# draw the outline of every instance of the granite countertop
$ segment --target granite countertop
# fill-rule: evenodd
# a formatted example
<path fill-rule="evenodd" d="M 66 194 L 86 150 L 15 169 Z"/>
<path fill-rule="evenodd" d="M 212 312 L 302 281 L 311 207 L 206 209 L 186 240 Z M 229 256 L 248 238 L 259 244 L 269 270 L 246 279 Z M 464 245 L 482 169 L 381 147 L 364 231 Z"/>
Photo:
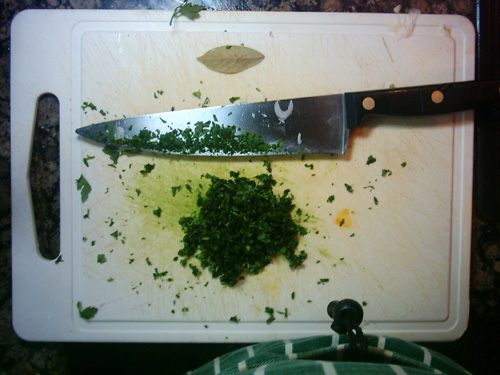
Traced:
<path fill-rule="evenodd" d="M 37 343 L 27 342 L 17 337 L 12 328 L 11 257 L 10 177 L 9 112 L 9 42 L 10 22 L 15 14 L 27 8 L 46 9 L 172 9 L 180 3 L 173 0 L 4 0 L 1 8 L 0 103 L 0 195 L 0 231 L 0 374 L 49 374 L 119 372 L 125 373 L 158 371 L 175 374 L 195 368 L 221 354 L 242 346 L 235 344 L 101 344 L 79 343 Z M 429 347 L 447 355 L 474 373 L 487 373 L 486 368 L 496 368 L 500 365 L 495 342 L 500 330 L 499 316 L 500 278 L 500 225 L 482 221 L 474 214 L 470 295 L 471 302 L 469 328 L 462 338 L 452 343 L 424 343 Z M 296 0 L 289 1 L 268 0 L 212 0 L 201 2 L 210 10 L 267 10 L 392 13 L 398 4 L 402 13 L 414 8 L 428 14 L 460 14 L 475 22 L 475 2 L 471 0 Z M 50 178 L 52 165 L 45 159 L 40 159 L 41 166 L 40 177 L 42 194 L 51 193 Z M 50 145 L 57 142 L 50 119 L 45 119 L 45 152 L 50 151 Z M 53 209 L 58 209 L 55 203 Z"/>

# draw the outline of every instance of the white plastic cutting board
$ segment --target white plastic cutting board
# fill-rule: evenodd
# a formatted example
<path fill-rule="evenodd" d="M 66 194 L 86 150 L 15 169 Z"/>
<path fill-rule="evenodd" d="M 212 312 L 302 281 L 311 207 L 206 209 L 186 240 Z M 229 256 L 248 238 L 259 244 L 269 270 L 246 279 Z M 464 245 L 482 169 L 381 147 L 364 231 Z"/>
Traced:
<path fill-rule="evenodd" d="M 106 119 L 201 106 L 206 97 L 211 105 L 227 104 L 230 97 L 241 97 L 240 102 L 329 94 L 341 92 L 474 79 L 474 29 L 466 19 L 458 16 L 248 12 L 205 12 L 195 21 L 179 18 L 169 27 L 170 11 L 27 11 L 18 14 L 12 23 L 12 103 L 13 310 L 16 333 L 28 340 L 246 342 L 331 333 L 326 307 L 331 300 L 353 298 L 365 304 L 364 331 L 418 340 L 448 340 L 459 337 L 467 326 L 471 208 L 473 129 L 471 112 L 422 120 L 375 119 L 351 133 L 347 155 L 270 158 L 278 190 L 291 189 L 297 206 L 312 217 L 306 224 L 309 231 L 299 246 L 309 254 L 304 266 L 294 272 L 279 258 L 258 275 L 248 277 L 236 288 L 223 287 L 205 271 L 198 279 L 172 259 L 181 247 L 182 232 L 177 219 L 194 211 L 197 189 L 204 172 L 228 178 L 230 169 L 249 176 L 265 172 L 261 158 L 210 159 L 155 157 L 150 155 L 122 156 L 114 169 L 99 147 L 79 139 L 74 132 L 77 127 Z M 48 92 L 58 96 L 61 110 L 61 263 L 45 260 L 38 254 L 27 174 L 37 97 Z M 240 43 L 264 53 L 264 62 L 242 73 L 226 76 L 209 70 L 195 59 L 213 47 Z M 93 188 L 88 200 L 83 205 L 74 181 L 83 174 Z M 78 317 L 77 302 L 100 309 L 89 322 Z M 272 324 L 266 324 L 266 306 L 282 312 Z M 148 162 L 156 168 L 145 177 L 139 172 Z M 98 110 L 82 109 L 83 102 L 92 102 Z M 97 254 L 106 254 L 106 264 L 97 263 Z M 155 207 L 163 208 L 160 219 L 151 213 Z M 173 198 L 172 186 L 184 186 Z M 155 269 L 168 275 L 154 279 Z M 191 194 L 185 187 L 186 182 L 194 187 Z M 240 323 L 228 322 L 236 314 Z M 371 154 L 377 162 L 365 163 Z M 393 173 L 382 177 L 383 168 Z M 200 90 L 201 100 L 191 94 Z M 88 168 L 82 161 L 90 155 Z"/>

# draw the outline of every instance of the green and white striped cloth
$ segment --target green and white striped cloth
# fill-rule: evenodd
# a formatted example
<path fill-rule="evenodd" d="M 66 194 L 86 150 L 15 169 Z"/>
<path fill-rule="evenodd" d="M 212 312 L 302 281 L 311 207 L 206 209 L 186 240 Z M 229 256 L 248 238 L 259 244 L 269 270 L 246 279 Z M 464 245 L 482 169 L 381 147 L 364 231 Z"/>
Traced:
<path fill-rule="evenodd" d="M 195 375 L 223 374 L 288 375 L 294 374 L 315 375 L 323 374 L 328 375 L 365 374 L 416 375 L 436 374 L 457 375 L 470 374 L 466 370 L 450 359 L 440 354 L 413 343 L 392 337 L 364 335 L 367 345 L 366 349 L 353 352 L 349 346 L 349 339 L 347 335 L 328 335 L 311 337 L 292 340 L 283 340 L 260 343 L 242 348 L 219 357 L 188 374 Z"/>

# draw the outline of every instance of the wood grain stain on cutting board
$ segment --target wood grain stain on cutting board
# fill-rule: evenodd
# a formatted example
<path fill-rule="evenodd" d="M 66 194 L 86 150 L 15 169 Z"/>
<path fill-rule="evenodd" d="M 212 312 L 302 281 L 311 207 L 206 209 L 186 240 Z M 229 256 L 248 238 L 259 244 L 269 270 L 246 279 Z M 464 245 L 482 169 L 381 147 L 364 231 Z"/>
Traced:
<path fill-rule="evenodd" d="M 348 153 L 342 156 L 270 157 L 276 190 L 291 189 L 295 204 L 311 217 L 305 224 L 308 230 L 299 247 L 309 254 L 301 269 L 291 271 L 285 261 L 277 259 L 259 275 L 248 277 L 234 288 L 223 287 L 205 271 L 198 279 L 172 259 L 181 247 L 182 232 L 177 220 L 196 210 L 196 197 L 209 183 L 201 175 L 208 172 L 222 178 L 229 177 L 229 171 L 240 171 L 245 177 L 266 172 L 261 158 L 205 158 L 156 156 L 147 154 L 120 157 L 115 167 L 97 144 L 82 143 L 82 173 L 93 188 L 78 217 L 82 226 L 81 264 L 76 265 L 78 285 L 84 305 L 100 306 L 95 321 L 227 321 L 235 315 L 243 322 L 265 321 L 268 317 L 264 310 L 269 306 L 288 315 L 275 313 L 276 321 L 327 321 L 326 306 L 331 300 L 349 297 L 366 302 L 366 319 L 373 321 L 444 320 L 448 314 L 448 296 L 453 139 L 453 115 L 429 120 L 374 120 L 351 133 Z M 208 98 L 210 105 L 228 104 L 231 97 L 250 102 L 349 91 L 438 82 L 453 80 L 453 41 L 436 31 L 435 43 L 429 45 L 418 35 L 405 39 L 384 30 L 374 35 L 350 34 L 332 30 L 327 33 L 295 34 L 279 29 L 272 32 L 86 32 L 82 38 L 81 84 L 82 101 L 90 101 L 103 111 L 82 110 L 82 125 L 118 117 L 198 107 Z M 207 69 L 195 58 L 218 45 L 242 43 L 261 52 L 266 56 L 262 64 L 236 75 L 223 75 Z M 156 166 L 150 173 L 142 174 L 146 163 Z M 106 263 L 97 263 L 97 254 L 105 254 Z M 366 165 L 371 154 L 377 161 Z M 160 218 L 152 212 L 160 206 Z M 85 167 L 83 158 L 93 157 Z M 199 90 L 202 98 L 191 95 Z M 174 196 L 171 188 L 180 186 Z"/>

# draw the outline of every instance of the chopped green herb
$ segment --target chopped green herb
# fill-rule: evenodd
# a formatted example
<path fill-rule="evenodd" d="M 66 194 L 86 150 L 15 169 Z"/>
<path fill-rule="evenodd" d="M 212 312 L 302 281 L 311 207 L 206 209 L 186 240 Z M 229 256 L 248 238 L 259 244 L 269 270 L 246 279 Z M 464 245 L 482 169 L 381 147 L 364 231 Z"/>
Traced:
<path fill-rule="evenodd" d="M 104 115 L 105 117 L 106 113 L 105 111 L 101 109 L 99 112 L 103 117 Z"/>
<path fill-rule="evenodd" d="M 197 267 L 191 264 L 189 264 L 189 267 L 192 271 L 193 276 L 198 277 L 200 274 L 201 276 L 201 270 Z"/>
<path fill-rule="evenodd" d="M 111 232 L 111 236 L 115 238 L 117 241 L 118 237 L 122 234 L 117 230 L 115 231 L 112 233 Z"/>
<path fill-rule="evenodd" d="M 199 99 L 201 99 L 201 94 L 200 90 L 193 92 L 192 95 Z"/>
<path fill-rule="evenodd" d="M 304 164 L 304 166 L 312 170 L 314 169 L 314 165 L 312 163 L 310 164 Z"/>
<path fill-rule="evenodd" d="M 287 307 L 286 309 L 285 307 L 284 311 L 276 311 L 277 313 L 282 315 L 286 318 L 288 318 L 289 315 Z"/>
<path fill-rule="evenodd" d="M 181 188 L 181 186 L 172 186 L 171 189 L 173 198 L 174 197 L 175 197 L 177 193 Z"/>
<path fill-rule="evenodd" d="M 391 171 L 387 169 L 382 169 L 382 177 L 390 176 L 392 175 L 392 171 Z"/>
<path fill-rule="evenodd" d="M 190 192 L 192 192 L 192 188 L 190 184 L 185 184 L 186 189 Z"/>
<path fill-rule="evenodd" d="M 159 217 L 161 217 L 162 209 L 159 207 L 157 207 L 157 208 L 153 210 L 153 214 Z"/>
<path fill-rule="evenodd" d="M 79 312 L 80 318 L 88 320 L 94 317 L 98 311 L 98 308 L 90 306 L 85 308 L 85 309 L 82 308 L 82 304 L 79 300 L 76 305 Z"/>
<path fill-rule="evenodd" d="M 77 189 L 81 192 L 81 199 L 83 203 L 87 200 L 92 188 L 91 186 L 82 174 L 76 181 L 76 185 Z"/>
<path fill-rule="evenodd" d="M 356 236 L 355 235 L 355 233 L 353 233 L 349 236 L 352 237 Z"/>
<path fill-rule="evenodd" d="M 269 316 L 266 322 L 268 324 L 272 323 L 275 319 L 274 314 L 274 309 L 270 307 L 266 307 L 265 310 L 265 311 Z"/>
<path fill-rule="evenodd" d="M 108 155 L 113 162 L 113 164 L 117 164 L 117 162 L 119 158 L 121 155 L 121 150 L 116 146 L 111 144 L 107 144 L 104 148 L 103 146 L 102 152 Z"/>
<path fill-rule="evenodd" d="M 83 216 L 84 219 L 89 219 L 90 217 L 90 211 L 88 208 L 86 212 Z"/>
<path fill-rule="evenodd" d="M 189 308 L 187 307 L 183 307 L 182 310 L 182 312 L 188 312 L 189 310 Z"/>
<path fill-rule="evenodd" d="M 232 103 L 233 103 L 240 99 L 240 97 L 232 97 L 228 100 Z"/>
<path fill-rule="evenodd" d="M 345 221 L 345 219 L 342 219 L 339 224 L 339 227 L 342 227 L 344 225 Z"/>
<path fill-rule="evenodd" d="M 335 196 L 334 195 L 330 195 L 327 199 L 328 204 L 329 203 L 331 203 L 335 200 Z"/>
<path fill-rule="evenodd" d="M 159 278 L 161 279 L 162 278 L 168 274 L 168 271 L 165 271 L 159 272 L 157 268 L 155 268 L 154 271 L 153 275 L 153 279 L 156 280 Z"/>
<path fill-rule="evenodd" d="M 205 9 L 204 5 L 192 4 L 188 1 L 184 1 L 183 3 L 175 8 L 171 18 L 170 20 L 170 24 L 171 26 L 174 19 L 180 16 L 184 16 L 192 20 L 193 20 L 199 17 L 199 13 L 204 9 Z"/>
<path fill-rule="evenodd" d="M 374 196 L 374 201 L 375 205 L 378 205 L 379 202 L 377 198 L 375 197 Z"/>
<path fill-rule="evenodd" d="M 155 167 L 155 164 L 149 164 L 149 163 L 144 165 L 144 169 L 139 172 L 144 176 L 152 172 L 152 171 Z"/>
<path fill-rule="evenodd" d="M 291 293 L 291 299 L 294 300 L 295 298 L 295 291 Z"/>
<path fill-rule="evenodd" d="M 269 161 L 270 160 L 264 160 L 263 163 L 264 167 L 266 168 L 267 172 L 271 173 L 272 172 L 271 165 Z"/>
<path fill-rule="evenodd" d="M 367 306 L 367 302 L 366 301 L 362 301 L 362 306 Z"/>
<path fill-rule="evenodd" d="M 106 262 L 107 260 L 105 256 L 105 254 L 98 254 L 97 257 L 97 263 L 102 264 Z"/>
<path fill-rule="evenodd" d="M 318 285 L 323 285 L 328 282 L 329 282 L 329 278 L 321 278 L 320 280 L 319 278 Z"/>
<path fill-rule="evenodd" d="M 235 315 L 231 317 L 230 317 L 229 321 L 235 323 L 241 322 L 240 321 L 240 319 Z"/>
<path fill-rule="evenodd" d="M 62 255 L 59 255 L 55 260 L 55 264 L 57 264 L 61 262 L 63 262 Z"/>
<path fill-rule="evenodd" d="M 140 196 L 141 192 L 141 190 L 139 189 L 135 189 L 137 196 Z"/>
<path fill-rule="evenodd" d="M 84 110 L 88 108 L 92 110 L 97 110 L 97 108 L 93 103 L 89 102 L 87 102 L 85 101 L 81 107 L 83 110 L 84 108 Z"/>
<path fill-rule="evenodd" d="M 283 148 L 284 144 L 281 140 L 272 144 L 265 142 L 260 134 L 253 132 L 245 132 L 237 134 L 238 130 L 236 126 L 224 126 L 211 121 L 199 122 L 182 130 L 176 129 L 162 133 L 145 129 L 142 130 L 137 134 L 129 138 L 124 138 L 114 139 L 113 134 L 102 135 L 101 141 L 106 142 L 110 145 L 115 148 L 115 156 L 113 160 L 117 160 L 120 154 L 118 147 L 123 147 L 137 151 L 144 149 L 167 153 L 195 154 L 196 153 L 219 153 L 231 155 L 236 153 L 241 154 L 246 154 L 250 153 L 263 154 L 280 151 L 286 154 L 287 150 Z"/>
<path fill-rule="evenodd" d="M 88 156 L 84 158 L 83 157 L 83 162 L 87 168 L 88 167 L 89 167 L 88 161 L 93 159 L 96 157 L 94 156 Z"/>
<path fill-rule="evenodd" d="M 152 263 L 149 258 L 150 257 L 146 257 L 146 259 L 145 260 L 147 265 L 150 266 L 152 265 Z"/>
<path fill-rule="evenodd" d="M 115 280 L 111 277 L 107 279 L 107 282 L 112 282 Z"/>
<path fill-rule="evenodd" d="M 372 164 L 372 163 L 376 162 L 376 158 L 371 155 L 370 155 L 367 160 L 366 163 L 368 165 Z"/>
<path fill-rule="evenodd" d="M 349 193 L 353 193 L 353 189 L 351 185 L 347 184 L 344 184 L 346 188 L 346 189 Z"/>
<path fill-rule="evenodd" d="M 183 247 L 178 253 L 181 258 L 181 264 L 186 264 L 188 259 L 194 256 L 199 259 L 202 268 L 208 268 L 213 277 L 218 277 L 222 284 L 232 286 L 238 282 L 242 273 L 256 274 L 262 271 L 275 255 L 283 254 L 289 262 L 290 267 L 294 269 L 302 264 L 307 255 L 304 251 L 296 252 L 300 237 L 307 233 L 306 229 L 294 221 L 291 214 L 295 207 L 289 190 L 285 190 L 282 195 L 275 195 L 272 188 L 276 183 L 270 174 L 261 174 L 252 179 L 242 177 L 236 172 L 230 172 L 231 179 L 226 180 L 207 174 L 203 177 L 210 179 L 211 183 L 204 196 L 199 196 L 197 202 L 199 211 L 190 216 L 182 217 L 179 222 L 184 232 Z M 225 218 L 222 222 L 221 217 Z"/>
<path fill-rule="evenodd" d="M 408 163 L 404 162 L 402 163 L 401 164 L 401 165 L 403 168 L 407 166 L 407 164 Z"/>

